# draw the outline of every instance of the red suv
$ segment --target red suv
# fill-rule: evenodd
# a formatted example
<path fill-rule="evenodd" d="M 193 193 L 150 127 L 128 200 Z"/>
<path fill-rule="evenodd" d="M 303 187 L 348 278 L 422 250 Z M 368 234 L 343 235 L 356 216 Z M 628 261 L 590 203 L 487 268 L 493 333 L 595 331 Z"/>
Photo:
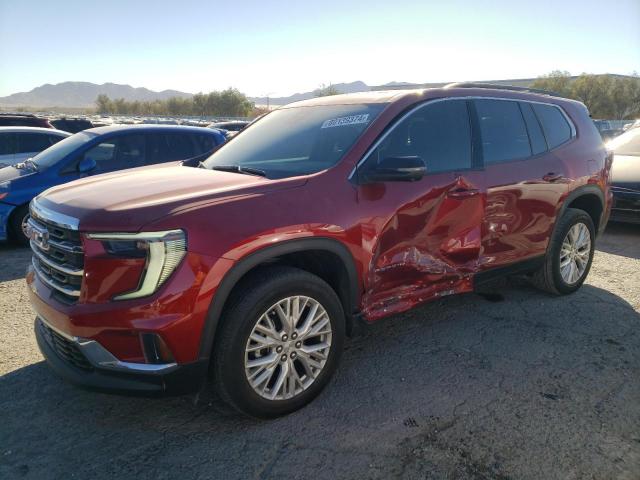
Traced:
<path fill-rule="evenodd" d="M 537 285 L 554 294 L 568 294 L 580 288 L 590 269 L 596 236 L 604 228 L 610 212 L 609 171 L 611 160 L 584 104 L 549 94 L 478 84 L 456 84 L 440 89 L 362 93 L 319 98 L 283 107 L 258 120 L 196 167 L 176 163 L 97 176 L 54 187 L 32 201 L 30 226 L 34 265 L 26 277 L 36 316 L 38 345 L 53 369 L 72 382 L 104 391 L 150 393 L 194 391 L 210 376 L 221 396 L 243 413 L 269 418 L 296 410 L 318 395 L 336 369 L 345 338 L 360 322 L 371 323 L 436 298 L 471 291 L 497 276 L 527 273 Z"/>

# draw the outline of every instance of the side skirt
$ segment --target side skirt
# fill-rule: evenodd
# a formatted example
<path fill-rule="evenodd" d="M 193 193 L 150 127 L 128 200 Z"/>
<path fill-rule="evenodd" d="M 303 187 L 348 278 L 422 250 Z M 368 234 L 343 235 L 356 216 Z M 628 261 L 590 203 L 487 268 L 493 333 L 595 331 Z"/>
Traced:
<path fill-rule="evenodd" d="M 474 277 L 474 291 L 477 291 L 481 287 L 496 280 L 504 277 L 534 272 L 544 264 L 545 255 L 543 255 L 532 258 L 502 267 L 499 267 L 478 273 Z"/>

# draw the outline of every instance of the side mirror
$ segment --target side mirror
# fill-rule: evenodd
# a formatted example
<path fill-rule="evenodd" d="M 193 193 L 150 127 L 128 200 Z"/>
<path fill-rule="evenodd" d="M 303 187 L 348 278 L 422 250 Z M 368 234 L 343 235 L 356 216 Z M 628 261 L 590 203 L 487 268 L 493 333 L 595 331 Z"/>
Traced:
<path fill-rule="evenodd" d="M 371 183 L 401 181 L 407 182 L 420 180 L 426 174 L 427 170 L 425 163 L 420 156 L 395 156 L 385 158 L 375 166 L 363 172 L 362 177 L 363 183 Z"/>
<path fill-rule="evenodd" d="M 87 173 L 92 171 L 97 168 L 97 164 L 96 162 L 93 158 L 89 157 L 84 157 L 79 163 L 77 169 L 79 173 Z"/>

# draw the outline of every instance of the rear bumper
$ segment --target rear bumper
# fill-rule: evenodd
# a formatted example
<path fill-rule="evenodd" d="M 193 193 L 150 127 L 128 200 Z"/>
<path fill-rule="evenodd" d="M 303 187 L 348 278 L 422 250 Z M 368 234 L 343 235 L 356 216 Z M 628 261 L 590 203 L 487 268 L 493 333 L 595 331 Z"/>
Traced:
<path fill-rule="evenodd" d="M 70 336 L 53 328 L 41 318 L 35 318 L 35 333 L 38 345 L 49 366 L 61 377 L 73 384 L 92 390 L 106 393 L 127 394 L 146 396 L 177 395 L 193 392 L 199 389 L 204 382 L 208 368 L 208 362 L 200 361 L 187 364 L 169 364 L 157 365 L 120 362 L 99 344 L 93 340 Z"/>

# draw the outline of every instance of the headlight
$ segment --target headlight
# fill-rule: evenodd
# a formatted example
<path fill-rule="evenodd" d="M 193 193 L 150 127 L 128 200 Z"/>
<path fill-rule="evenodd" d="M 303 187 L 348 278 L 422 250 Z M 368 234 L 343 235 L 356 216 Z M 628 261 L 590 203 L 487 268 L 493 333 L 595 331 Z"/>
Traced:
<path fill-rule="evenodd" d="M 186 253 L 186 236 L 184 231 L 180 230 L 157 232 L 146 232 L 133 234 L 125 233 L 87 234 L 88 238 L 102 241 L 106 251 L 112 255 L 122 258 L 146 258 L 145 270 L 138 288 L 134 291 L 116 296 L 114 300 L 122 300 L 133 299 L 148 296 L 156 292 L 178 266 Z"/>

